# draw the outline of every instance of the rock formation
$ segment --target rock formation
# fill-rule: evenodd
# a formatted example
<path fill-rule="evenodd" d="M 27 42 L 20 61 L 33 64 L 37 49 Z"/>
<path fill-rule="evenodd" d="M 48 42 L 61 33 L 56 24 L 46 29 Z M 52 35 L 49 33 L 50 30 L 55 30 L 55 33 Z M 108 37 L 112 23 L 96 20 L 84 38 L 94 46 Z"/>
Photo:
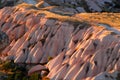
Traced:
<path fill-rule="evenodd" d="M 86 12 L 107 12 L 105 11 L 110 12 L 120 12 L 120 8 L 119 10 L 120 6 L 120 3 L 119 5 L 120 1 L 118 0 L 41 0 L 42 1 L 46 2 L 47 3 L 52 6 L 56 5 L 57 6 L 64 6 L 70 8 L 75 11 L 77 12 L 75 13 Z M 35 0 L 29 0 L 30 1 L 28 2 L 26 1 L 28 0 L 22 0 L 25 2 L 29 3 L 33 1 L 40 2 L 40 0 Z M 34 3 L 35 5 L 35 2 L 33 2 Z"/>
<path fill-rule="evenodd" d="M 6 6 L 11 6 L 22 3 L 34 4 L 34 5 L 38 3 L 38 2 L 42 3 L 40 2 L 44 1 L 44 3 L 48 5 L 49 4 L 51 6 L 55 6 L 59 7 L 60 6 L 65 7 L 69 10 L 75 11 L 74 12 L 74 13 L 89 12 L 120 12 L 120 3 L 119 5 L 120 1 L 120 0 L 1 0 L 6 2 L 1 4 L 3 6 L 1 7 Z"/>
<path fill-rule="evenodd" d="M 2 31 L 0 31 L 0 52 L 3 50 L 5 49 L 3 48 L 7 48 L 5 47 L 9 45 L 9 39 L 7 34 L 6 36 L 6 33 Z M 0 54 L 0 55 L 1 55 L 2 54 Z"/>
<path fill-rule="evenodd" d="M 41 65 L 36 65 L 38 66 L 35 66 L 29 70 L 28 75 L 30 75 L 36 71 L 36 72 L 42 70 L 40 71 L 44 70 L 48 70 L 47 69 L 46 67 Z"/>
<path fill-rule="evenodd" d="M 46 76 L 48 77 L 52 80 L 92 80 L 90 79 L 96 80 L 100 80 L 101 77 L 102 79 L 103 80 L 117 80 L 119 74 L 120 68 L 120 31 L 119 24 L 120 19 L 119 17 L 119 13 L 114 15 L 114 13 L 101 13 L 101 15 L 94 13 L 90 15 L 89 13 L 81 14 L 64 14 L 59 12 L 57 13 L 53 11 L 50 11 L 55 7 L 39 8 L 33 5 L 22 4 L 11 8 L 12 7 L 6 7 L 0 10 L 0 25 L 1 31 L 5 32 L 9 37 L 9 41 L 10 43 L 1 53 L 1 55 L 0 59 L 3 60 L 7 60 L 9 59 L 14 60 L 15 63 L 38 63 L 43 64 L 47 63 L 44 67 L 40 65 L 36 66 L 29 71 L 30 73 L 36 71 L 41 71 L 41 69 L 49 69 L 50 73 Z M 109 15 L 112 15 L 112 17 L 108 18 L 104 17 Z M 36 67 L 41 67 L 37 69 L 36 68 Z M 111 23 L 113 22 L 117 24 L 115 24 Z M 40 4 L 37 6 L 41 6 Z M 87 1 L 89 0 L 84 0 Z M 114 19 L 115 21 L 112 20 Z"/>

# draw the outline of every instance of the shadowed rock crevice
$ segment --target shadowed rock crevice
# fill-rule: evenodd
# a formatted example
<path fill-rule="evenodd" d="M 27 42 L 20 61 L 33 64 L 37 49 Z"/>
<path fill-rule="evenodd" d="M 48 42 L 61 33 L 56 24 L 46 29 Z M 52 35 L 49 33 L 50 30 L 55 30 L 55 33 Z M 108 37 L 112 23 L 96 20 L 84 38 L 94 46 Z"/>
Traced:
<path fill-rule="evenodd" d="M 1 53 L 4 49 L 5 48 L 9 45 L 9 39 L 8 35 L 4 32 L 0 30 L 0 51 Z M 0 53 L 0 55 L 1 55 L 1 54 Z"/>

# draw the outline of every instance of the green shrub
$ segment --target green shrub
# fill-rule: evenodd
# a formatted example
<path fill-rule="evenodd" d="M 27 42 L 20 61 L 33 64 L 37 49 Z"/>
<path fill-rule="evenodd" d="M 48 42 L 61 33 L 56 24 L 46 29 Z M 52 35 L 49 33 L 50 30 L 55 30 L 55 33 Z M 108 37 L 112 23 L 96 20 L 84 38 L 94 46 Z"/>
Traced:
<path fill-rule="evenodd" d="M 52 60 L 53 58 L 54 57 L 48 56 L 48 61 Z"/>
<path fill-rule="evenodd" d="M 39 80 L 39 74 L 37 73 L 35 73 L 31 75 L 29 79 L 30 80 Z"/>
<path fill-rule="evenodd" d="M 22 80 L 23 75 L 21 74 L 23 73 L 18 73 L 16 74 L 15 75 L 15 80 Z"/>
<path fill-rule="evenodd" d="M 15 66 L 12 70 L 12 72 L 20 71 L 25 72 L 26 72 L 26 68 L 21 66 Z"/>
<path fill-rule="evenodd" d="M 15 66 L 14 62 L 10 61 L 6 61 L 6 62 L 2 64 L 2 68 L 5 70 L 13 69 Z"/>
<path fill-rule="evenodd" d="M 11 74 L 7 76 L 9 77 L 5 80 L 14 80 L 14 75 L 16 74 Z"/>
<path fill-rule="evenodd" d="M 21 80 L 30 80 L 26 77 L 22 77 L 24 78 Z"/>

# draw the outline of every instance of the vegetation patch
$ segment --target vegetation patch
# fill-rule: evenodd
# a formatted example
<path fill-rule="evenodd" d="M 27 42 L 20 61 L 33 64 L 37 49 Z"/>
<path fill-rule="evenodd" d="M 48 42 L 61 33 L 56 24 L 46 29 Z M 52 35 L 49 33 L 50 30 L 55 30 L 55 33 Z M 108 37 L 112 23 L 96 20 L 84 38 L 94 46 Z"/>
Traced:
<path fill-rule="evenodd" d="M 0 80 L 51 80 L 48 78 L 45 77 L 47 76 L 41 77 L 41 74 L 38 72 L 35 73 L 29 76 L 28 75 L 27 76 L 28 72 L 27 66 L 29 66 L 29 64 L 17 64 L 13 62 L 15 61 L 12 60 L 8 60 L 10 61 L 5 61 L 0 63 Z"/>
<path fill-rule="evenodd" d="M 45 8 L 41 9 L 36 8 L 38 9 L 32 9 L 34 6 L 35 8 L 35 6 L 28 4 L 23 3 L 23 4 L 18 5 L 19 8 L 24 8 L 22 7 L 27 8 L 32 8 L 26 12 L 29 13 L 33 13 L 39 15 L 44 14 L 44 17 L 50 19 L 54 19 L 59 20 L 63 22 L 70 22 L 75 23 L 73 22 L 77 23 L 76 22 L 82 23 L 91 24 L 85 20 L 82 20 L 77 18 L 73 16 L 69 16 L 65 14 L 66 15 L 61 14 L 57 14 L 46 10 Z"/>
<path fill-rule="evenodd" d="M 107 24 L 113 27 L 118 28 L 120 29 L 120 13 L 80 13 L 82 14 L 78 14 L 77 13 L 76 18 L 83 17 L 81 18 L 87 22 L 90 22 L 91 24 L 96 23 L 94 24 L 102 23 Z"/>

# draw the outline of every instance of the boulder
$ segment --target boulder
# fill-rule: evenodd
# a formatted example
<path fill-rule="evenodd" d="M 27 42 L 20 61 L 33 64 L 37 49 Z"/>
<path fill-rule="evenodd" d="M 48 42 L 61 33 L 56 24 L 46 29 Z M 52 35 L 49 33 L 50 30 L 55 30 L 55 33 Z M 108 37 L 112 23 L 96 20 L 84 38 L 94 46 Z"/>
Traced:
<path fill-rule="evenodd" d="M 37 65 L 33 67 L 28 71 L 28 74 L 29 76 L 34 73 L 37 72 L 43 71 L 47 71 L 47 68 L 45 66 L 39 65 Z"/>

